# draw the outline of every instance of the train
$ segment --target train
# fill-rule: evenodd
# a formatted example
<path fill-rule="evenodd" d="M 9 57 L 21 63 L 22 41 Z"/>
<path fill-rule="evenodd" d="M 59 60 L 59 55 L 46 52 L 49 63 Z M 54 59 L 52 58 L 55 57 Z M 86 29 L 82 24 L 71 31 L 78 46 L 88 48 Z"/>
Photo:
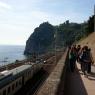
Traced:
<path fill-rule="evenodd" d="M 36 74 L 42 67 L 43 69 L 43 63 L 33 63 L 31 64 L 25 64 L 10 70 L 5 70 L 1 72 L 0 73 L 0 95 L 14 95 L 19 89 L 25 85 L 28 80 L 32 78 L 34 74 Z"/>

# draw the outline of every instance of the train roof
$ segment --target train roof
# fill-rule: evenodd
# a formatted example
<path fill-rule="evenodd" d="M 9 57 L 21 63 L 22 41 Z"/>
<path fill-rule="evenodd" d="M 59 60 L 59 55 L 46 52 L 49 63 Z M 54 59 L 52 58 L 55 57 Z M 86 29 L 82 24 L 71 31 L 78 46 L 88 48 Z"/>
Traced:
<path fill-rule="evenodd" d="M 8 76 L 12 74 L 12 73 L 7 70 L 3 70 L 5 71 L 0 72 L 0 80 L 1 80 Z"/>
<path fill-rule="evenodd" d="M 17 67 L 9 71 L 13 73 L 13 75 L 15 75 L 19 73 L 24 71 L 25 70 L 30 68 L 31 67 L 33 66 L 31 65 L 24 65 Z"/>
<path fill-rule="evenodd" d="M 11 70 L 6 70 L 2 72 L 0 72 L 0 88 L 1 88 L 8 84 L 14 80 L 19 77 L 27 70 L 33 66 L 33 64 L 29 65 L 23 65 L 15 68 Z"/>

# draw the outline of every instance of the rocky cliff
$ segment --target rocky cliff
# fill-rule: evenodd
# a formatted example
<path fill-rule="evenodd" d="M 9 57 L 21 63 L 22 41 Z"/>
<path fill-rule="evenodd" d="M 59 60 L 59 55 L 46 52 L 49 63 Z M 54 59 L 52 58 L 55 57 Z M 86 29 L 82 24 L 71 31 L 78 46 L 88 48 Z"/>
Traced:
<path fill-rule="evenodd" d="M 67 21 L 59 25 L 55 26 L 52 25 L 47 22 L 45 22 L 39 25 L 39 27 L 35 28 L 34 32 L 32 33 L 26 43 L 26 47 L 24 53 L 25 55 L 40 54 L 48 52 L 46 51 L 50 52 L 55 50 L 55 45 L 56 47 L 56 49 L 59 50 L 63 48 L 63 47 L 67 47 L 67 46 L 72 44 L 72 43 L 76 42 L 82 38 L 82 37 L 86 37 L 88 35 L 88 31 L 86 30 L 92 30 L 88 27 L 89 23 L 86 22 L 78 24 L 79 23 L 70 23 L 68 19 Z"/>
<path fill-rule="evenodd" d="M 40 24 L 39 27 L 36 28 L 29 38 L 26 43 L 26 47 L 24 53 L 26 55 L 30 55 L 34 53 L 38 53 L 36 54 L 40 53 L 38 54 L 45 53 L 46 52 L 48 48 L 51 44 L 53 42 L 54 36 L 54 27 L 50 24 L 47 22 Z"/>

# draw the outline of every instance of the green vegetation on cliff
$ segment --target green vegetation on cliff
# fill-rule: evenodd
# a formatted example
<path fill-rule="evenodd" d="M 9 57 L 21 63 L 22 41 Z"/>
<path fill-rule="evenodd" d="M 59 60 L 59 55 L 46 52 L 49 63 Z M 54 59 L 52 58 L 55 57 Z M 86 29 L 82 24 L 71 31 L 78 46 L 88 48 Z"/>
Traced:
<path fill-rule="evenodd" d="M 39 25 L 40 26 L 36 28 L 29 38 L 26 43 L 26 47 L 24 53 L 26 55 L 30 55 L 34 53 L 38 53 L 40 54 L 45 53 L 50 51 L 54 51 L 55 47 L 55 45 L 57 49 L 61 49 L 62 47 L 66 47 L 79 40 L 83 37 L 87 36 L 90 32 L 87 32 L 90 31 L 91 30 L 92 33 L 93 29 L 92 31 L 91 29 L 92 29 L 94 28 L 90 26 L 93 26 L 90 24 L 94 24 L 92 22 L 93 17 L 89 19 L 88 22 L 80 23 L 81 24 L 77 23 L 70 23 L 68 19 L 66 22 L 65 22 L 59 25 L 55 26 L 52 25 L 47 22 L 45 22 Z"/>
<path fill-rule="evenodd" d="M 94 20 L 95 16 L 95 15 L 94 15 L 90 17 L 88 21 L 88 29 L 87 30 L 88 34 L 92 32 L 95 32 L 94 29 L 94 25 L 95 21 L 94 23 L 95 19 Z"/>

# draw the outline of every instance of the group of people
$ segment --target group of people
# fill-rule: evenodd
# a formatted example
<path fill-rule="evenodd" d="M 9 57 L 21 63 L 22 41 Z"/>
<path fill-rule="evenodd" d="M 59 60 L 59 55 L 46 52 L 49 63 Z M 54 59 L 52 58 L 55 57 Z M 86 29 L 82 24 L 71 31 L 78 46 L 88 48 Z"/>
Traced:
<path fill-rule="evenodd" d="M 87 45 L 82 47 L 80 46 L 82 45 L 79 45 L 75 46 L 77 45 L 73 45 L 69 47 L 69 67 L 71 72 L 74 72 L 76 66 L 76 62 L 79 63 L 80 63 L 81 70 L 85 76 L 87 73 L 91 73 L 91 64 L 94 64 L 94 62 L 91 51 L 91 47 L 90 49 Z"/>

